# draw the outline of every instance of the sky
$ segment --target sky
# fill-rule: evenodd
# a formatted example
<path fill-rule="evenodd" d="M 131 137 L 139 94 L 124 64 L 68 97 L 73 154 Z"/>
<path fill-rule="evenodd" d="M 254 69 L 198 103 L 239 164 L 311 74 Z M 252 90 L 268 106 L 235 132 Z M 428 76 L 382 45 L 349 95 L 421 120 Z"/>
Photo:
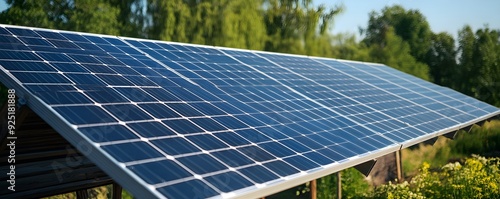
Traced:
<path fill-rule="evenodd" d="M 380 12 L 383 7 L 398 4 L 402 6 L 406 9 L 414 9 L 418 10 L 425 16 L 431 27 L 432 31 L 437 33 L 445 31 L 451 34 L 456 38 L 458 30 L 468 23 L 474 30 L 481 28 L 486 24 L 492 29 L 500 29 L 500 0 L 416 0 L 312 0 L 316 5 L 323 4 L 327 6 L 333 7 L 341 2 L 346 10 L 334 19 L 334 27 L 331 29 L 332 33 L 352 33 L 359 36 L 359 27 L 366 27 L 368 23 L 369 13 L 374 10 Z M 6 10 L 7 6 L 4 0 L 0 0 L 0 11 Z"/>
<path fill-rule="evenodd" d="M 343 33 L 348 32 L 353 33 L 359 36 L 359 31 L 358 27 L 366 27 L 368 23 L 369 13 L 374 10 L 380 12 L 386 6 L 399 5 L 403 6 L 406 10 L 410 9 L 419 10 L 426 18 L 430 25 L 432 31 L 436 33 L 441 32 L 447 32 L 451 34 L 456 38 L 459 30 L 467 24 L 471 26 L 473 30 L 483 28 L 486 23 L 490 29 L 500 29 L 500 0 L 432 0 L 341 0 L 314 0 L 315 5 L 324 4 L 327 6 L 332 7 L 340 3 L 344 4 L 345 11 L 335 18 L 333 27 L 331 31 L 334 33 Z"/>

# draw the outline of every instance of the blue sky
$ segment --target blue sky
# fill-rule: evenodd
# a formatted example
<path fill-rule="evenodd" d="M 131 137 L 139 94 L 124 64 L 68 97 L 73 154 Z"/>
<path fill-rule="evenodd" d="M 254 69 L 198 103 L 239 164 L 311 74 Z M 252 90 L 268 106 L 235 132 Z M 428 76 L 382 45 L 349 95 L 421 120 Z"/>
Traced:
<path fill-rule="evenodd" d="M 330 30 L 334 33 L 341 33 L 348 32 L 358 34 L 358 27 L 366 27 L 368 22 L 368 14 L 374 10 L 379 12 L 383 7 L 398 4 L 407 9 L 418 9 L 427 19 L 433 32 L 439 32 L 446 31 L 456 37 L 458 31 L 466 24 L 470 25 L 474 29 L 483 28 L 486 23 L 491 29 L 500 29 L 500 0 L 433 0 L 435 1 L 427 0 L 314 0 L 315 5 L 323 4 L 332 7 L 339 3 L 343 3 L 345 7 L 345 11 L 334 19 L 334 27 Z M 6 4 L 4 0 L 0 0 L 0 10 L 6 9 Z"/>
<path fill-rule="evenodd" d="M 402 6 L 406 9 L 415 9 L 420 11 L 426 18 L 430 25 L 433 32 L 441 32 L 446 31 L 456 37 L 458 30 L 468 23 L 474 30 L 479 28 L 483 28 L 486 23 L 492 29 L 500 29 L 500 0 L 433 0 L 365 0 L 314 0 L 315 4 L 324 4 L 331 7 L 342 2 L 346 10 L 334 19 L 334 25 L 331 31 L 335 33 L 344 32 L 348 32 L 358 34 L 358 27 L 366 27 L 368 22 L 369 14 L 373 10 L 380 12 L 383 7 L 398 4 Z"/>

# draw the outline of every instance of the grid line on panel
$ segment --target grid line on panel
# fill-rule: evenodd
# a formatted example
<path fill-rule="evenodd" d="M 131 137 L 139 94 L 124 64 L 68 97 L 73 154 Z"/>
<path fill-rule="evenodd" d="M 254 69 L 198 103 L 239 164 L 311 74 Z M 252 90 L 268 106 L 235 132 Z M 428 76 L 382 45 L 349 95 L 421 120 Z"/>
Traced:
<path fill-rule="evenodd" d="M 171 68 L 147 53 L 143 51 L 139 48 L 131 44 L 126 40 L 122 38 L 120 38 L 122 41 L 126 43 L 131 47 L 135 49 L 140 52 L 144 53 L 147 57 L 151 59 L 157 63 L 161 65 L 175 74 L 181 77 L 187 81 L 193 84 L 194 85 L 199 85 L 194 82 L 190 80 L 190 79 L 179 73 L 175 70 L 171 69 Z"/>
<path fill-rule="evenodd" d="M 355 98 L 357 97 L 352 97 Z M 432 132 L 435 130 L 431 131 Z M 301 74 L 302 74 L 302 73 L 301 72 Z"/>
<path fill-rule="evenodd" d="M 353 75 L 348 74 L 342 71 L 335 68 L 331 65 L 324 63 L 315 59 L 313 59 L 313 60 L 330 68 L 334 70 L 344 74 L 352 77 L 367 84 L 371 85 L 378 88 L 383 91 L 387 93 L 409 102 L 418 106 L 426 109 L 430 111 L 440 115 L 446 118 L 448 118 L 456 122 L 457 124 L 461 122 L 457 121 L 454 119 L 442 114 L 439 112 L 435 110 L 430 109 L 425 106 L 420 105 L 415 102 L 394 94 L 384 89 L 377 86 L 366 81 L 356 77 Z M 362 71 L 361 69 L 354 67 L 351 65 L 347 63 L 338 62 L 341 64 L 344 64 L 348 66 L 350 66 L 354 69 L 365 73 L 368 74 L 366 71 Z M 388 81 L 381 78 L 375 74 L 369 74 L 371 75 L 389 83 Z M 399 85 L 395 84 L 394 85 L 399 87 Z M 379 67 L 383 67 L 385 66 L 381 66 Z M 462 112 L 466 114 L 468 113 Z M 403 88 L 404 90 L 404 87 L 400 87 Z M 411 90 L 408 91 L 412 92 Z M 435 101 L 438 102 L 440 101 Z M 452 108 L 454 107 L 449 107 Z"/>
<path fill-rule="evenodd" d="M 408 83 L 415 86 L 419 87 L 419 88 L 427 90 L 427 92 L 436 92 L 442 95 L 444 95 L 452 99 L 455 99 L 447 94 L 433 90 L 427 87 L 417 83 L 413 81 L 409 81 L 406 79 L 399 77 L 394 74 L 387 71 L 389 69 L 383 70 L 382 69 L 384 68 L 375 67 L 368 65 L 367 66 L 375 69 L 393 77 L 397 79 Z M 463 114 L 468 114 L 468 113 L 456 108 L 457 107 L 449 106 L 448 104 L 444 103 L 442 103 L 442 101 L 435 100 L 427 96 L 413 90 L 411 90 L 407 89 L 411 92 L 419 95 L 425 98 L 436 101 L 436 102 L 444 105 L 456 110 L 465 113 Z M 402 88 L 405 89 L 405 87 L 402 87 L 401 86 L 396 84 L 396 85 L 401 87 Z M 457 95 L 461 95 L 457 92 L 453 92 L 456 93 Z M 477 107 L 476 108 L 483 110 L 481 108 Z"/>
<path fill-rule="evenodd" d="M 308 79 L 310 81 L 315 82 L 315 81 L 305 77 L 300 74 L 293 72 L 295 71 L 290 71 L 290 70 L 286 68 L 281 66 L 280 64 L 273 62 L 273 61 L 261 56 L 256 53 L 255 54 L 255 55 L 268 61 L 271 63 L 275 64 L 277 66 L 281 67 L 281 68 L 290 72 L 296 75 L 303 77 L 304 79 Z M 398 142 L 386 137 L 382 134 L 369 128 L 362 124 L 354 120 L 350 120 L 357 124 L 364 127 L 381 136 L 396 143 Z M 312 100 L 319 105 L 328 109 L 334 112 L 339 115 L 343 115 L 344 114 L 339 114 L 337 111 L 333 110 L 329 107 L 324 105 L 319 102 L 316 102 L 316 100 L 310 99 Z M 298 92 L 296 93 L 302 95 L 302 93 Z M 349 97 L 345 96 L 343 97 L 345 97 L 349 99 Z M 317 85 L 324 86 L 320 84 L 319 84 Z M 309 97 L 305 96 L 303 96 L 307 98 Z M 289 88 L 293 90 L 295 89 Z M 337 92 L 335 91 L 331 90 L 334 92 Z"/>
<path fill-rule="evenodd" d="M 308 97 L 303 95 L 302 93 L 295 91 L 296 90 L 283 84 L 278 80 L 275 81 L 277 81 L 281 84 L 288 89 L 293 91 L 297 94 L 305 98 L 310 100 L 319 105 L 337 114 L 338 115 L 342 116 L 342 115 L 326 106 Z M 255 70 L 272 79 L 274 79 L 274 78 L 264 73 L 259 70 L 255 69 L 254 67 L 242 62 L 236 58 L 230 55 L 223 51 L 223 53 L 230 57 L 247 66 Z M 369 128 L 364 125 L 352 120 L 349 118 L 346 119 L 350 120 L 358 125 L 362 126 L 370 130 L 376 134 L 385 138 L 392 141 L 395 145 L 395 143 L 398 143 L 393 140 Z M 370 143 L 366 143 L 367 145 L 371 145 Z M 269 62 L 273 63 L 272 61 Z"/>

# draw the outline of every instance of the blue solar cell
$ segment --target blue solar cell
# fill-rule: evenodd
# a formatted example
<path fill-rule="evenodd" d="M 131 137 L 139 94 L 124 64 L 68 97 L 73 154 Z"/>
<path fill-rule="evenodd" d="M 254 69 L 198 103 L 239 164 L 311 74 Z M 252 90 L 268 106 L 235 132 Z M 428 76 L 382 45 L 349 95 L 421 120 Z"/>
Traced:
<path fill-rule="evenodd" d="M 180 114 L 185 117 L 190 117 L 203 116 L 204 114 L 191 107 L 191 106 L 185 103 L 167 103 L 169 104 L 164 104 L 167 106 L 173 110 L 174 110 Z"/>
<path fill-rule="evenodd" d="M 129 126 L 129 127 L 139 134 L 144 137 L 158 137 L 163 136 L 176 135 L 175 133 L 168 129 L 160 122 L 140 122 L 138 123 L 130 123 L 126 125 Z M 128 114 L 132 114 L 134 113 L 130 113 Z"/>
<path fill-rule="evenodd" d="M 230 150 L 225 150 L 213 152 L 211 154 L 226 164 L 231 167 L 238 167 L 255 163 L 255 162 L 236 150 L 232 149 L 228 149 Z"/>
<path fill-rule="evenodd" d="M 122 121 L 128 121 L 145 120 L 149 120 L 154 119 L 141 109 L 139 109 L 136 105 L 124 104 L 119 104 L 115 105 L 107 105 L 101 106 L 108 111 L 117 118 Z"/>
<path fill-rule="evenodd" d="M 184 178 L 191 176 L 189 172 L 173 161 L 171 160 L 162 160 L 162 161 L 146 163 L 144 164 L 133 165 L 126 167 L 128 168 L 150 184 L 156 184 L 168 181 Z M 161 170 L 163 172 L 157 172 Z"/>
<path fill-rule="evenodd" d="M 0 60 L 0 65 L 6 69 L 8 70 L 15 71 L 50 71 L 55 72 L 56 70 L 48 64 L 43 62 L 32 62 L 16 61 L 12 61 Z"/>
<path fill-rule="evenodd" d="M 274 156 L 282 158 L 288 156 L 295 155 L 296 153 L 291 150 L 287 148 L 283 145 L 279 143 L 275 142 L 268 142 L 264 143 L 258 144 L 258 146 Z"/>
<path fill-rule="evenodd" d="M 204 174 L 212 172 L 224 170 L 228 168 L 211 156 L 206 154 L 198 154 L 200 155 L 195 155 L 177 158 L 175 159 L 177 160 L 184 165 L 191 169 L 194 173 L 199 174 Z"/>
<path fill-rule="evenodd" d="M 29 60 L 38 61 L 43 61 L 33 53 L 31 52 L 16 51 L 6 50 L 0 50 L 0 61 L 1 59 L 12 60 L 18 60 L 31 61 Z"/>
<path fill-rule="evenodd" d="M 288 139 L 280 141 L 280 143 L 288 147 L 296 152 L 301 153 L 311 151 L 311 149 L 304 145 L 292 139 Z"/>
<path fill-rule="evenodd" d="M 88 40 L 84 37 L 78 34 L 62 33 L 60 33 L 61 35 L 70 40 L 76 42 L 91 42 Z"/>
<path fill-rule="evenodd" d="M 147 143 L 143 142 L 133 142 L 129 143 L 126 143 L 102 146 L 102 149 L 112 156 L 115 159 L 120 162 L 129 162 L 147 159 L 162 157 L 163 155 L 153 148 Z"/>
<path fill-rule="evenodd" d="M 159 88 L 144 88 L 142 89 L 160 101 L 166 102 L 171 101 L 180 101 L 180 100 L 169 92 L 163 89 Z"/>
<path fill-rule="evenodd" d="M 297 169 L 288 164 L 283 161 L 279 160 L 274 161 L 268 162 L 264 164 L 263 165 L 275 173 L 281 176 L 287 176 L 299 173 L 300 171 Z"/>
<path fill-rule="evenodd" d="M 75 43 L 67 41 L 53 40 L 46 40 L 48 41 L 52 44 L 58 48 L 62 48 L 77 49 L 82 49 L 79 46 L 75 45 Z"/>
<path fill-rule="evenodd" d="M 211 150 L 227 148 L 230 147 L 212 135 L 208 134 L 200 134 L 199 135 L 185 136 L 187 137 L 184 137 L 192 142 L 197 146 L 205 150 Z"/>
<path fill-rule="evenodd" d="M 179 118 L 182 116 L 177 113 L 166 106 L 162 104 L 155 103 L 153 104 L 140 104 L 139 106 L 153 116 L 153 117 L 161 119 L 175 118 Z"/>
<path fill-rule="evenodd" d="M 231 116 L 221 116 L 219 117 L 214 117 L 213 119 L 217 121 L 223 125 L 229 128 L 234 129 L 238 129 L 247 127 L 249 126 Z"/>
<path fill-rule="evenodd" d="M 39 95 L 46 103 L 51 105 L 66 104 L 64 105 L 73 104 L 94 104 L 91 100 L 81 93 L 75 90 L 62 91 L 58 91 L 50 90 L 49 85 L 47 85 L 47 90 L 41 90 L 36 92 L 32 92 L 36 95 Z"/>
<path fill-rule="evenodd" d="M 101 108 L 97 106 L 65 106 L 63 107 L 54 107 L 55 110 L 69 122 L 73 124 L 89 124 L 100 123 L 117 122 L 112 117 Z"/>
<path fill-rule="evenodd" d="M 253 129 L 245 129 L 243 130 L 236 130 L 235 133 L 249 141 L 253 143 L 258 143 L 268 141 L 269 141 L 272 139 L 267 136 Z"/>
<path fill-rule="evenodd" d="M 194 179 L 196 180 L 192 180 L 159 188 L 157 189 L 168 198 L 208 198 L 213 196 L 218 195 L 218 193 L 204 182 L 200 180 Z"/>
<path fill-rule="evenodd" d="M 2 27 L 0 27 L 0 34 L 5 36 L 6 35 L 11 35 L 11 33 L 4 28 Z"/>
<path fill-rule="evenodd" d="M 259 165 L 255 165 L 257 166 L 252 166 L 244 168 L 237 170 L 252 180 L 257 183 L 262 183 L 273 180 L 279 178 L 278 176 L 270 171 L 264 167 Z"/>
<path fill-rule="evenodd" d="M 86 85 L 84 84 L 93 85 L 105 86 L 106 84 L 95 76 L 94 75 L 82 74 L 66 74 L 65 76 L 69 78 L 72 82 L 77 84 L 81 84 Z"/>
<path fill-rule="evenodd" d="M 163 122 L 168 126 L 180 134 L 186 134 L 199 133 L 204 132 L 204 131 L 193 123 L 186 119 L 173 119 L 171 120 L 164 120 Z"/>
<path fill-rule="evenodd" d="M 126 140 L 136 139 L 139 137 L 123 125 L 106 125 L 104 126 L 84 127 L 79 129 L 82 133 L 88 137 L 93 141 L 98 143 L 103 142 L 109 142 L 113 141 Z"/>
<path fill-rule="evenodd" d="M 151 143 L 158 147 L 164 152 L 167 154 L 175 156 L 176 155 L 192 153 L 201 151 L 202 150 L 189 142 L 184 138 L 178 137 L 174 137 L 170 138 L 167 138 L 155 140 L 152 140 Z"/>
<path fill-rule="evenodd" d="M 248 147 L 243 147 L 236 149 L 240 152 L 246 155 L 254 160 L 258 162 L 261 162 L 273 159 L 275 159 L 275 157 L 267 152 L 258 147 L 254 146 L 246 146 Z"/>
<path fill-rule="evenodd" d="M 35 33 L 35 31 L 29 29 L 21 28 L 7 27 L 6 29 L 14 35 L 20 36 L 35 37 L 39 37 L 39 35 Z"/>
<path fill-rule="evenodd" d="M 208 118 L 195 118 L 191 119 L 191 121 L 199 126 L 204 129 L 208 131 L 218 131 L 227 130 L 227 128 L 218 123 L 212 119 Z"/>
<path fill-rule="evenodd" d="M 111 88 L 106 87 L 98 85 L 87 85 L 83 84 L 82 86 L 81 84 L 77 86 L 86 95 L 94 101 L 98 103 L 112 103 L 129 102 L 126 98 L 122 96 L 117 92 Z"/>
<path fill-rule="evenodd" d="M 26 83 L 57 83 L 61 84 L 66 83 L 71 83 L 69 80 L 62 75 L 58 73 L 39 73 L 19 72 L 12 72 L 11 74 L 15 76 L 19 81 Z"/>
<path fill-rule="evenodd" d="M 228 192 L 232 191 L 246 187 L 252 186 L 254 184 L 237 173 L 235 172 L 226 172 L 228 173 L 223 173 L 211 176 L 204 178 L 205 180 L 223 192 Z"/>
<path fill-rule="evenodd" d="M 231 146 L 238 146 L 243 145 L 250 144 L 250 142 L 237 134 L 232 132 L 222 132 L 218 133 L 214 133 L 213 135 L 223 141 L 227 144 Z"/>

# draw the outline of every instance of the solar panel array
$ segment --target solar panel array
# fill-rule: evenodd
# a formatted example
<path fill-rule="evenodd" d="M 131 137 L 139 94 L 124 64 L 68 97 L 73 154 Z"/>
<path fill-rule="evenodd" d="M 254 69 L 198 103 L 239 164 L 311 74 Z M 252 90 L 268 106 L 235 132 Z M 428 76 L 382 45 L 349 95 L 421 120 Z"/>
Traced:
<path fill-rule="evenodd" d="M 75 146 L 92 160 L 119 183 L 136 196 L 176 198 L 189 198 L 262 196 L 353 165 L 448 132 L 454 131 L 500 113 L 499 109 L 447 88 L 441 87 L 383 65 L 330 59 L 203 46 L 80 33 L 0 25 L 0 64 L 2 83 L 17 90 L 18 96 L 27 100 L 27 104 Z"/>

